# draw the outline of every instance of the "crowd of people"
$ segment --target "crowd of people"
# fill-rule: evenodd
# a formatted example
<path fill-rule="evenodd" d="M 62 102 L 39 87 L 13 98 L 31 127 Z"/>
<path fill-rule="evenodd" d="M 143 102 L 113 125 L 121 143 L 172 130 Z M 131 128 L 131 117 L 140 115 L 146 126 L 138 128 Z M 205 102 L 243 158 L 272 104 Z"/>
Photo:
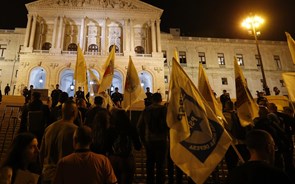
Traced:
<path fill-rule="evenodd" d="M 22 112 L 20 128 L 12 144 L 0 166 L 0 183 L 14 183 L 24 176 L 33 183 L 51 184 L 70 183 L 110 183 L 129 184 L 133 183 L 136 166 L 133 150 L 141 150 L 144 146 L 146 153 L 146 184 L 162 184 L 166 183 L 165 169 L 168 168 L 168 183 L 184 183 L 183 172 L 173 164 L 169 154 L 169 129 L 166 122 L 167 106 L 162 103 L 162 97 L 160 93 L 151 93 L 149 88 L 146 89 L 145 109 L 141 113 L 137 122 L 132 124 L 127 112 L 120 107 L 124 96 L 115 87 L 115 92 L 108 98 L 106 93 L 94 97 L 94 104 L 90 106 L 80 88 L 76 93 L 75 97 L 69 97 L 67 93 L 60 90 L 58 83 L 51 94 L 51 105 L 45 104 L 40 100 L 40 93 L 36 92 L 31 93 L 25 92 L 26 102 Z M 225 158 L 228 170 L 228 183 L 269 183 L 295 183 L 295 175 L 293 155 L 294 146 L 292 139 L 295 129 L 294 111 L 286 106 L 283 112 L 278 112 L 276 105 L 268 102 L 262 93 L 257 100 L 259 107 L 259 117 L 254 118 L 254 126 L 242 127 L 233 102 L 225 89 L 220 97 L 224 116 L 227 121 L 225 128 L 233 139 L 233 143 L 226 153 Z M 188 183 L 195 183 L 188 177 Z M 105 102 L 110 99 L 114 103 Z M 176 172 L 177 178 L 173 177 Z M 109 108 L 110 103 L 113 107 Z"/>

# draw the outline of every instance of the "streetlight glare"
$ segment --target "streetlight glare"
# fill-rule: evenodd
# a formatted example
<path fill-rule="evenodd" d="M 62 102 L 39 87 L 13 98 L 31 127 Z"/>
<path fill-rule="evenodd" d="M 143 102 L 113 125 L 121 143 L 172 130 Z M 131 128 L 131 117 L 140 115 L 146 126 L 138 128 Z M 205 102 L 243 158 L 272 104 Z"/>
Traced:
<path fill-rule="evenodd" d="M 250 29 L 254 27 L 254 28 L 258 28 L 260 25 L 264 23 L 264 19 L 259 16 L 250 16 L 252 17 L 248 17 L 242 22 L 242 26 L 248 29 Z"/>

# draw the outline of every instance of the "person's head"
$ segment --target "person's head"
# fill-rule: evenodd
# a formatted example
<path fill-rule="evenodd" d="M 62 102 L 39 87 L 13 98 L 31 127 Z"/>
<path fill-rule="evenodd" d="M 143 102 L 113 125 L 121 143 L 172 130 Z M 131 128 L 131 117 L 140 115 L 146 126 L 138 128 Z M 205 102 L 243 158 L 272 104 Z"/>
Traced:
<path fill-rule="evenodd" d="M 33 91 L 32 96 L 33 101 L 38 100 L 40 100 L 41 96 L 42 95 L 38 92 L 34 92 Z"/>
<path fill-rule="evenodd" d="M 227 90 L 223 90 L 223 94 L 226 94 L 227 92 Z"/>
<path fill-rule="evenodd" d="M 94 99 L 94 104 L 98 106 L 102 106 L 104 99 L 100 96 L 96 96 Z"/>
<path fill-rule="evenodd" d="M 79 85 L 78 90 L 79 91 L 81 91 L 81 87 Z"/>
<path fill-rule="evenodd" d="M 228 112 L 235 110 L 234 109 L 234 103 L 230 100 L 229 100 L 225 102 L 224 110 Z"/>
<path fill-rule="evenodd" d="M 273 139 L 271 135 L 267 132 L 263 130 L 259 130 L 257 129 L 249 132 L 246 137 L 246 144 L 251 156 L 250 160 L 263 160 L 268 162 L 271 164 L 272 164 L 274 160 L 275 148 L 275 144 Z"/>
<path fill-rule="evenodd" d="M 34 86 L 32 85 L 30 85 L 30 89 L 33 89 Z"/>
<path fill-rule="evenodd" d="M 119 91 L 118 87 L 115 87 L 115 92 L 118 92 Z"/>
<path fill-rule="evenodd" d="M 127 128 L 130 126 L 128 126 L 130 122 L 130 120 L 128 116 L 128 115 L 125 110 L 121 109 L 114 108 L 111 112 L 111 116 L 110 121 L 111 125 L 116 127 L 119 128 Z"/>
<path fill-rule="evenodd" d="M 294 111 L 291 107 L 287 106 L 286 106 L 284 107 L 283 108 L 283 113 L 286 114 L 291 117 L 294 117 Z"/>
<path fill-rule="evenodd" d="M 152 97 L 152 102 L 155 103 L 161 103 L 162 101 L 162 97 L 161 93 L 154 93 Z"/>
<path fill-rule="evenodd" d="M 61 94 L 60 92 L 59 98 L 59 102 L 62 103 L 63 103 L 68 100 L 69 97 L 68 94 L 69 93 L 63 92 Z"/>
<path fill-rule="evenodd" d="M 9 84 L 6 85 L 9 86 Z"/>
<path fill-rule="evenodd" d="M 146 92 L 150 92 L 150 88 L 148 87 L 146 87 Z"/>
<path fill-rule="evenodd" d="M 263 106 L 259 106 L 259 112 L 258 110 L 259 117 L 264 118 L 266 118 L 269 113 L 269 111 L 267 107 Z"/>
<path fill-rule="evenodd" d="M 92 130 L 102 132 L 106 130 L 106 129 L 110 127 L 110 115 L 108 111 L 106 110 L 102 110 L 97 112 L 94 118 L 94 121 L 92 122 L 96 122 L 94 124 L 94 129 Z"/>
<path fill-rule="evenodd" d="M 59 84 L 56 84 L 56 89 L 59 89 Z"/>
<path fill-rule="evenodd" d="M 92 142 L 93 137 L 92 136 L 92 131 L 90 127 L 86 126 L 79 126 L 75 131 L 73 137 L 73 144 L 75 149 L 85 148 L 89 148 L 89 147 Z"/>
<path fill-rule="evenodd" d="M 76 105 L 74 101 L 69 100 L 65 102 L 64 102 L 62 106 L 62 119 L 68 121 L 73 120 L 77 117 L 78 113 L 78 110 Z"/>
<path fill-rule="evenodd" d="M 277 106 L 273 103 L 268 103 L 267 106 L 269 110 L 269 112 L 273 112 L 273 113 L 277 112 Z"/>
<path fill-rule="evenodd" d="M 25 133 L 21 133 L 16 136 L 13 141 L 6 155 L 6 157 L 3 161 L 1 165 L 1 167 L 3 167 L 8 166 L 13 168 L 14 169 L 26 169 L 30 163 L 32 163 L 36 162 L 39 154 L 38 143 L 37 138 L 32 134 L 27 132 Z"/>
<path fill-rule="evenodd" d="M 77 106 L 79 107 L 83 107 L 83 108 L 87 107 L 85 99 L 81 98 L 77 100 Z"/>

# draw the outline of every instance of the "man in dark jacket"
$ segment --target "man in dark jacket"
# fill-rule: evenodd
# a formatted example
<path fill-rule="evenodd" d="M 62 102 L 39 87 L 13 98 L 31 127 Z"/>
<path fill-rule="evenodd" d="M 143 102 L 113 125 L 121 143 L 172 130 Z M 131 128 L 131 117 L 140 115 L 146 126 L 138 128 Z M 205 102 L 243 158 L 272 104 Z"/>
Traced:
<path fill-rule="evenodd" d="M 152 97 L 152 105 L 145 108 L 140 117 L 138 123 L 138 127 L 140 136 L 146 149 L 147 163 L 146 162 L 147 176 L 147 184 L 155 183 L 154 174 L 155 169 L 154 168 L 156 165 L 156 183 L 165 183 L 165 166 L 168 142 L 167 143 L 168 137 L 168 129 L 166 121 L 166 116 L 167 110 L 166 106 L 162 105 L 161 106 L 162 98 L 160 93 L 154 93 Z"/>

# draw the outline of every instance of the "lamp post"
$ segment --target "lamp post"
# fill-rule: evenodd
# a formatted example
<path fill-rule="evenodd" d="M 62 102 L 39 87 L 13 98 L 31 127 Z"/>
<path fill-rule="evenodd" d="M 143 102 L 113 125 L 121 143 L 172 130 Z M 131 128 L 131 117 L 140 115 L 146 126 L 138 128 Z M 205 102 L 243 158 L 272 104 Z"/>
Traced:
<path fill-rule="evenodd" d="M 266 94 L 266 95 L 270 95 L 270 91 L 266 81 L 262 59 L 260 51 L 257 37 L 260 33 L 257 29 L 264 21 L 261 17 L 257 16 L 249 16 L 242 22 L 242 26 L 248 29 L 254 36 L 256 46 L 258 54 L 258 56 L 260 60 L 260 64 L 263 81 L 263 88 Z"/>

